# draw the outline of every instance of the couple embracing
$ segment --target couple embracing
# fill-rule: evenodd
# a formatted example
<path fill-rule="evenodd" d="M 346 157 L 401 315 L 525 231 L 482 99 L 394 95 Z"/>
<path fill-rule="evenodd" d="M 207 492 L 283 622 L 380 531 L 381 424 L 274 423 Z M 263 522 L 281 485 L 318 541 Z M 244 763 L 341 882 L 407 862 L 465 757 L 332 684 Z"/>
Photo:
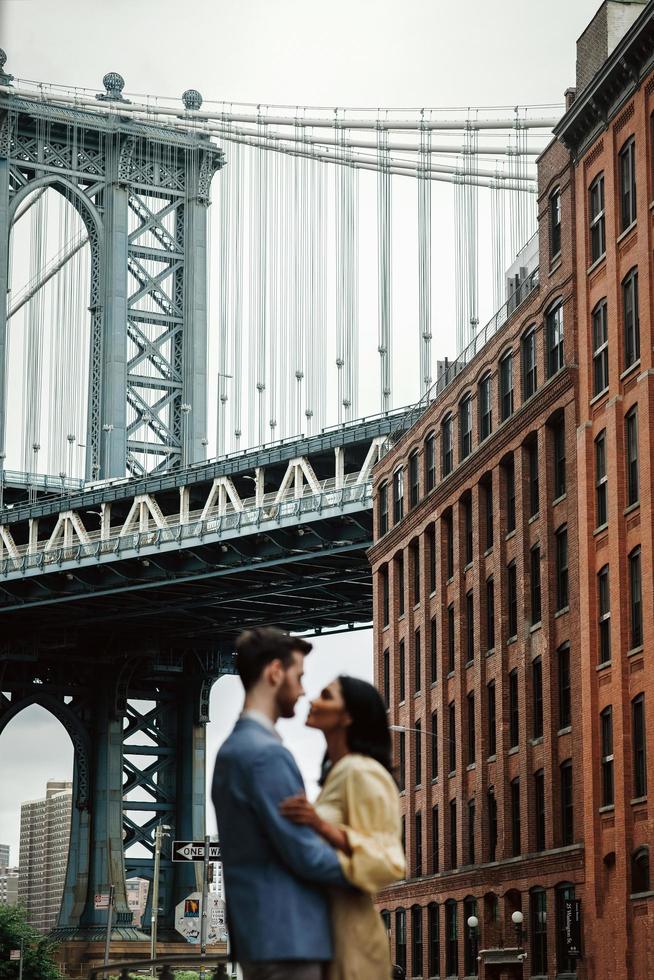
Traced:
<path fill-rule="evenodd" d="M 391 741 L 384 705 L 376 689 L 365 681 L 347 677 L 336 678 L 313 700 L 306 725 L 323 731 L 327 745 L 321 792 L 314 807 L 306 800 L 302 778 L 292 754 L 284 747 L 275 727 L 277 719 L 293 717 L 297 700 L 303 693 L 304 658 L 311 650 L 310 643 L 271 627 L 246 631 L 237 640 L 237 669 L 245 690 L 244 711 L 217 756 L 212 791 L 219 830 L 232 956 L 240 962 L 246 980 L 387 980 L 391 974 L 388 939 L 372 900 L 377 891 L 404 877 L 405 863 L 401 840 L 398 792 L 391 773 Z"/>

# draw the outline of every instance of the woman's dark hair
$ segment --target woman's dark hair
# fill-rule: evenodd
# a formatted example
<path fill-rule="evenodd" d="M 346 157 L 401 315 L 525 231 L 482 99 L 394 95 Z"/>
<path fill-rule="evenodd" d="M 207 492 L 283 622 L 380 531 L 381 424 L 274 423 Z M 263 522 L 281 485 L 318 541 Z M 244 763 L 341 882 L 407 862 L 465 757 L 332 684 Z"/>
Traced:
<path fill-rule="evenodd" d="M 373 758 L 392 773 L 392 758 L 391 738 L 386 711 L 381 695 L 374 686 L 366 681 L 342 675 L 338 679 L 340 684 L 345 706 L 352 720 L 346 731 L 347 744 L 350 752 L 357 753 Z"/>

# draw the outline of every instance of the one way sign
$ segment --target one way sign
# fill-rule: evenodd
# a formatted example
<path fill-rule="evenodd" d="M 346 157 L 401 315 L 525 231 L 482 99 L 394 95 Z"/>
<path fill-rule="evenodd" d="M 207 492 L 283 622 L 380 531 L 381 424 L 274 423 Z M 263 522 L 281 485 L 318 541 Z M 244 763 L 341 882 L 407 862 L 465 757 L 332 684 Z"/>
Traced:
<path fill-rule="evenodd" d="M 173 841 L 172 858 L 173 862 L 199 862 L 204 861 L 205 853 L 205 845 L 204 841 Z M 219 861 L 221 856 L 219 843 L 211 843 L 209 846 L 209 861 Z"/>

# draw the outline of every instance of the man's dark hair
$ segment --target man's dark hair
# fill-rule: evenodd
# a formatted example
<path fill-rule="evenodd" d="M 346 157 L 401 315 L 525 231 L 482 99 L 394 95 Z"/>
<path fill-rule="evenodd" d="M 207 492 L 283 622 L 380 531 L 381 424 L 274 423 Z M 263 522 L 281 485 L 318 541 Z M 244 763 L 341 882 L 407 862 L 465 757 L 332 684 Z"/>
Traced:
<path fill-rule="evenodd" d="M 265 667 L 278 658 L 285 668 L 291 665 L 293 651 L 306 655 L 311 651 L 312 645 L 302 638 L 292 636 L 286 632 L 274 627 L 260 627 L 242 632 L 236 640 L 236 667 L 246 692 L 258 681 Z"/>

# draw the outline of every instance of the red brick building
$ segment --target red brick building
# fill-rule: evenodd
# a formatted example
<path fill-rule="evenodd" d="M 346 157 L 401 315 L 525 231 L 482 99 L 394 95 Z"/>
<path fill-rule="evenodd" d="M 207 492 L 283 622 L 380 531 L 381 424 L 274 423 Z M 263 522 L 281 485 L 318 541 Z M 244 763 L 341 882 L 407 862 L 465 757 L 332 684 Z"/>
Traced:
<path fill-rule="evenodd" d="M 395 445 L 375 471 L 375 543 L 370 553 L 375 588 L 375 677 L 388 702 L 402 794 L 409 878 L 380 897 L 395 957 L 412 977 L 582 977 L 644 980 L 654 974 L 654 897 L 649 872 L 649 849 L 654 843 L 654 818 L 648 810 L 647 786 L 654 786 L 653 541 L 654 379 L 651 293 L 654 199 L 654 4 L 607 2 L 578 42 L 577 89 L 566 92 L 567 108 L 554 140 L 538 160 L 538 271 L 528 275 L 507 308 L 508 316 L 480 350 L 450 371 L 436 398 L 417 424 Z M 572 954 L 576 936 L 568 917 L 580 908 L 580 959 Z M 525 936 L 518 934 L 512 915 L 520 912 Z M 472 932 L 466 923 L 472 915 L 480 925 Z"/>

